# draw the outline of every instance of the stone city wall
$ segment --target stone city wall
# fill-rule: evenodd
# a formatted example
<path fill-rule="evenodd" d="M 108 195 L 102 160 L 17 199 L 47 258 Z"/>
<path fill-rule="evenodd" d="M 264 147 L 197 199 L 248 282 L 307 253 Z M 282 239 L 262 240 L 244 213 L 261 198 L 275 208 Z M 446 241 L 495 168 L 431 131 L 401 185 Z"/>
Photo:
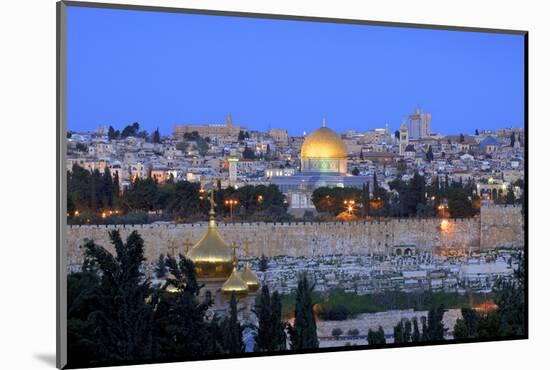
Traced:
<path fill-rule="evenodd" d="M 434 252 L 441 248 L 469 250 L 489 249 L 502 246 L 515 247 L 523 247 L 523 225 L 520 207 L 491 206 L 482 208 L 480 217 L 468 219 L 394 219 L 386 221 L 352 222 L 348 223 L 336 222 L 314 223 L 310 222 L 286 223 L 218 223 L 219 232 L 226 242 L 244 246 L 245 240 L 249 240 L 249 253 L 254 256 L 267 255 L 314 256 L 335 254 L 354 255 L 391 253 L 391 247 L 398 245 L 415 245 L 418 252 L 426 251 Z M 107 225 L 69 226 L 67 232 L 68 264 L 73 265 L 82 263 L 82 246 L 89 238 L 113 252 L 112 246 L 109 241 L 108 231 L 118 229 L 124 239 L 132 230 L 137 230 L 144 239 L 147 259 L 153 261 L 162 253 L 184 253 L 189 246 L 197 242 L 206 230 L 207 222 L 191 224 Z"/>

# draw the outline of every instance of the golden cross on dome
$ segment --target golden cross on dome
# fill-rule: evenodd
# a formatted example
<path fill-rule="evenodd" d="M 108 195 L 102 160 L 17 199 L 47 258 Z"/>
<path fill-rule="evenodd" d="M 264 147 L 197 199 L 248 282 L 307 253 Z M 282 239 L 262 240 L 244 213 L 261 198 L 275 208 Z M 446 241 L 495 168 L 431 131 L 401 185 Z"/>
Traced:
<path fill-rule="evenodd" d="M 186 238 L 185 242 L 183 244 L 184 248 L 185 246 L 186 248 L 185 250 L 187 255 L 188 252 L 190 247 L 193 246 L 193 243 L 190 242 L 189 238 Z"/>
<path fill-rule="evenodd" d="M 175 251 L 178 250 L 179 253 L 179 248 L 172 242 L 170 246 L 168 248 L 172 253 L 171 252 L 172 257 L 176 257 Z"/>
<path fill-rule="evenodd" d="M 233 265 L 236 269 L 237 265 L 237 262 L 236 251 L 238 247 L 237 246 L 235 242 L 234 241 L 231 245 L 231 247 L 233 250 Z"/>

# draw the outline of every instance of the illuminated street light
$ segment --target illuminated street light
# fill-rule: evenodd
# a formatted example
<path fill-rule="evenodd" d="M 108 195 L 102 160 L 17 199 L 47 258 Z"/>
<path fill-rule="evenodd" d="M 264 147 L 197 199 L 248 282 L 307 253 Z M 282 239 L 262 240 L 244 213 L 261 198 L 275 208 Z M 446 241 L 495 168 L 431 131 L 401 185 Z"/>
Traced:
<path fill-rule="evenodd" d="M 233 218 L 233 206 L 237 205 L 238 203 L 238 201 L 233 199 L 228 199 L 230 200 L 225 200 L 224 203 L 227 207 L 228 205 L 230 209 L 230 219 L 232 222 Z"/>
<path fill-rule="evenodd" d="M 350 216 L 352 215 L 355 203 L 356 203 L 355 200 L 344 200 L 344 206 L 345 204 L 347 211 L 348 209 L 348 213 Z"/>

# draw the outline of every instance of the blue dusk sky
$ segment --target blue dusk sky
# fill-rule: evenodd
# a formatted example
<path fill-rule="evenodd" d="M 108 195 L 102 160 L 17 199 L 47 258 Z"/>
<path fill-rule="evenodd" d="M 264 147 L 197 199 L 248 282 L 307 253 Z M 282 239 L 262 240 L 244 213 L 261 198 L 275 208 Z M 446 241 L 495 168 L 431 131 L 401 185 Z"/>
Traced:
<path fill-rule="evenodd" d="M 392 131 L 398 129 L 402 120 L 418 106 L 432 114 L 432 131 L 444 133 L 472 133 L 477 129 L 495 129 L 501 127 L 524 127 L 524 36 L 514 35 L 339 24 L 141 11 L 83 8 L 70 6 L 68 10 L 67 29 L 67 78 L 68 130 L 91 131 L 100 126 L 111 125 L 119 129 L 135 121 L 150 132 L 158 127 L 163 135 L 170 134 L 175 124 L 196 123 L 224 123 L 226 115 L 231 113 L 234 123 L 252 129 L 285 128 L 295 136 L 319 127 L 324 116 L 329 127 L 341 133 L 347 130 L 363 131 L 388 125 Z"/>

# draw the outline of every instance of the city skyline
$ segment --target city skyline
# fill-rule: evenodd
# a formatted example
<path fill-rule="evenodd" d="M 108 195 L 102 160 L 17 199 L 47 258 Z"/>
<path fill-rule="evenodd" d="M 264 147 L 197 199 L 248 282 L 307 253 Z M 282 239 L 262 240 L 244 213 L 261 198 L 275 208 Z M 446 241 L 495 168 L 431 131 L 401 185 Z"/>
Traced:
<path fill-rule="evenodd" d="M 389 125 L 393 133 L 417 106 L 432 114 L 432 131 L 447 134 L 472 134 L 476 130 L 524 126 L 523 37 L 518 35 L 486 34 L 481 33 L 245 18 L 82 8 L 69 8 L 68 21 L 68 129 L 78 131 L 92 131 L 99 126 L 111 125 L 120 129 L 136 120 L 144 130 L 153 131 L 158 127 L 163 135 L 169 135 L 176 124 L 224 123 L 227 114 L 231 114 L 235 123 L 251 130 L 266 131 L 269 127 L 288 129 L 291 135 L 301 135 L 320 126 L 324 117 L 331 128 L 340 133 L 349 130 L 364 131 Z"/>

